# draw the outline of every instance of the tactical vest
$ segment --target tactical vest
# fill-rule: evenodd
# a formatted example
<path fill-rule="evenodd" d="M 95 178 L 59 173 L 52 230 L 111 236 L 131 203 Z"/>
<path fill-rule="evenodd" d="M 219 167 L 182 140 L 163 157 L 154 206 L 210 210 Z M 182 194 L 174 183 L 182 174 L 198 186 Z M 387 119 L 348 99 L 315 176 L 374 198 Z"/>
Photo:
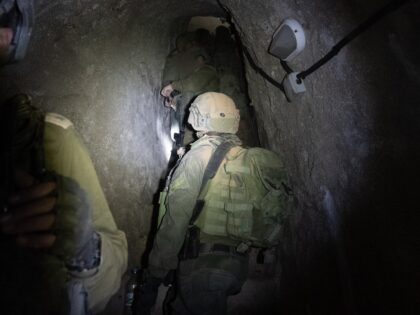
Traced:
<path fill-rule="evenodd" d="M 261 148 L 246 149 L 241 147 L 234 147 L 229 151 L 213 179 L 209 181 L 207 188 L 203 191 L 205 204 L 202 211 L 195 224 L 205 233 L 216 236 L 228 237 L 254 247 L 268 248 L 277 244 L 280 240 L 281 228 L 292 207 L 292 197 L 288 188 L 288 180 L 284 165 L 278 156 L 272 152 Z"/>

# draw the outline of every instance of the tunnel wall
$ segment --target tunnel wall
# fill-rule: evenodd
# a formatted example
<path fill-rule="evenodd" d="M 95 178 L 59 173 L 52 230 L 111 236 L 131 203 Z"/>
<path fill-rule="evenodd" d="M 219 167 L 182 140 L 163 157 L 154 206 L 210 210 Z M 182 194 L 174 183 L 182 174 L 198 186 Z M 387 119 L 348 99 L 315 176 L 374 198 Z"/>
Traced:
<path fill-rule="evenodd" d="M 164 108 L 159 94 L 163 67 L 166 57 L 172 48 L 175 36 L 186 28 L 189 16 L 207 12 L 213 15 L 220 14 L 221 10 L 215 3 L 208 4 L 204 1 L 195 1 L 189 8 L 189 15 L 185 15 L 178 2 L 173 1 L 164 5 L 157 1 L 36 1 L 36 21 L 27 58 L 18 64 L 9 66 L 2 70 L 2 81 L 13 81 L 20 90 L 31 95 L 36 106 L 64 115 L 72 121 L 87 145 L 112 211 L 119 227 L 127 233 L 129 248 L 129 266 L 138 265 L 145 245 L 150 226 L 154 200 L 160 180 L 166 173 L 170 141 L 168 127 L 169 110 Z"/>
<path fill-rule="evenodd" d="M 297 202 L 297 208 L 285 232 L 281 258 L 282 275 L 279 279 L 281 302 L 280 310 L 289 314 L 360 314 L 411 313 L 415 309 L 418 275 L 414 270 L 418 260 L 414 254 L 414 242 L 419 240 L 415 227 L 418 221 L 418 215 L 414 205 L 416 190 L 414 173 L 418 173 L 419 150 L 417 140 L 419 132 L 419 99 L 420 67 L 414 29 L 419 27 L 419 3 L 411 3 L 387 17 L 342 50 L 338 56 L 305 80 L 307 91 L 301 99 L 288 103 L 281 91 L 265 80 L 246 62 L 249 93 L 257 115 L 262 143 L 285 157 L 292 181 Z M 289 65 L 296 71 L 305 70 L 329 51 L 337 42 L 382 5 L 386 1 L 263 1 L 247 1 L 221 0 L 228 11 L 244 45 L 248 48 L 256 64 L 280 82 L 285 74 L 278 60 L 267 53 L 272 34 L 285 18 L 294 17 L 302 23 L 307 37 L 305 50 Z"/>
<path fill-rule="evenodd" d="M 343 50 L 335 59 L 305 80 L 307 91 L 299 101 L 288 103 L 282 93 L 262 78 L 245 62 L 250 98 L 257 114 L 261 144 L 283 155 L 292 180 L 297 206 L 284 233 L 284 240 L 278 254 L 281 274 L 272 290 L 249 291 L 243 302 L 255 304 L 278 293 L 281 298 L 279 308 L 287 314 L 382 314 L 399 309 L 401 314 L 413 311 L 414 288 L 419 279 L 413 275 L 418 262 L 411 253 L 418 239 L 418 217 L 411 202 L 415 201 L 416 191 L 412 183 L 418 170 L 419 98 L 419 50 L 414 29 L 419 29 L 419 4 L 414 2 L 384 20 Z M 118 225 L 128 236 L 131 266 L 138 263 L 149 230 L 154 198 L 159 182 L 166 169 L 165 147 L 168 142 L 168 111 L 162 106 L 159 91 L 164 62 L 176 35 L 185 28 L 190 17 L 198 15 L 224 15 L 219 5 L 226 6 L 243 43 L 248 47 L 256 63 L 281 82 L 284 73 L 278 60 L 267 53 L 272 34 L 284 18 L 293 17 L 302 22 L 307 36 L 307 49 L 290 65 L 297 70 L 303 70 L 324 55 L 332 45 L 385 1 L 283 1 L 185 0 L 181 1 L 77 0 L 53 1 L 39 0 L 37 4 L 36 26 L 28 57 L 21 63 L 2 70 L 2 79 L 16 82 L 20 89 L 31 94 L 37 106 L 65 115 L 72 120 L 88 147 Z M 116 314 L 111 305 L 107 313 Z"/>

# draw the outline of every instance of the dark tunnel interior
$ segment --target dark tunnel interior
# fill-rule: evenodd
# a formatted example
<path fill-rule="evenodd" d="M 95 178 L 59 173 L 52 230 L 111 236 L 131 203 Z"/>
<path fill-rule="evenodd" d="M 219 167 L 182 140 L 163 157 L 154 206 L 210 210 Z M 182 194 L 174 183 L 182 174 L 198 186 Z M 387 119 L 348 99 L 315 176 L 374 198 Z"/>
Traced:
<path fill-rule="evenodd" d="M 292 182 L 296 207 L 283 231 L 281 245 L 270 251 L 266 265 L 258 264 L 256 254 L 251 254 L 249 278 L 240 293 L 229 300 L 229 314 L 419 314 L 420 272 L 420 219 L 418 201 L 420 162 L 420 64 L 419 57 L 420 1 L 411 1 L 382 19 L 348 45 L 329 62 L 305 79 L 306 93 L 289 103 L 283 92 L 257 72 L 243 52 L 245 48 L 255 64 L 278 82 L 282 81 L 286 73 L 279 60 L 267 52 L 273 33 L 285 18 L 294 17 L 304 26 L 307 47 L 289 65 L 298 72 L 307 69 L 323 56 L 348 33 L 384 5 L 386 0 L 362 1 L 333 0 L 293 1 L 175 0 L 37 0 L 36 5 L 35 24 L 27 56 L 22 62 L 0 69 L 0 79 L 3 86 L 12 84 L 32 96 L 33 103 L 46 111 L 59 113 L 73 122 L 90 153 L 111 210 L 118 227 L 126 233 L 129 253 L 128 268 L 119 292 L 112 298 L 102 315 L 123 314 L 124 290 L 130 269 L 139 265 L 156 215 L 156 198 L 167 173 L 171 149 L 170 110 L 164 107 L 160 92 L 165 61 L 175 44 L 176 36 L 188 30 L 192 17 L 214 17 L 235 29 L 240 60 L 248 120 L 240 133 L 249 146 L 260 146 L 278 153 L 283 159 Z M 163 299 L 164 291 L 159 291 L 159 300 Z"/>

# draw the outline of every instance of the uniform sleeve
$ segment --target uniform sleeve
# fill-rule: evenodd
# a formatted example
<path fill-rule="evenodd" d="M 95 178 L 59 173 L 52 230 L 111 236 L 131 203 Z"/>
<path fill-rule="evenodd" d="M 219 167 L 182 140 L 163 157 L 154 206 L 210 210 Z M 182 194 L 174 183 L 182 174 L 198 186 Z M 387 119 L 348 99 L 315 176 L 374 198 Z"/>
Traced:
<path fill-rule="evenodd" d="M 44 143 L 46 167 L 61 175 L 74 179 L 85 190 L 92 208 L 93 227 L 101 239 L 101 261 L 97 271 L 88 275 L 79 275 L 88 293 L 89 308 L 95 313 L 104 309 L 110 297 L 119 289 L 121 278 L 127 267 L 127 241 L 124 233 L 118 229 L 116 225 L 100 185 L 95 169 L 87 151 L 75 129 L 68 120 L 63 120 L 60 126 L 60 119 L 66 119 L 58 117 L 58 124 L 46 122 L 45 129 Z"/>
<path fill-rule="evenodd" d="M 177 78 L 178 78 L 178 73 L 176 65 L 176 53 L 172 53 L 171 55 L 167 57 L 164 68 L 162 78 L 162 86 L 164 86 L 170 83 Z"/>
<path fill-rule="evenodd" d="M 170 270 L 177 268 L 178 260 L 178 254 L 182 247 L 188 226 L 199 192 L 204 172 L 213 149 L 209 146 L 200 148 L 201 149 L 195 152 L 193 150 L 186 154 L 183 160 L 174 173 L 166 201 L 167 210 L 163 218 L 155 238 L 154 245 L 149 257 L 149 269 L 152 275 L 163 279 Z"/>
<path fill-rule="evenodd" d="M 212 66 L 205 65 L 195 72 L 183 79 L 172 82 L 172 87 L 176 90 L 183 92 L 192 91 L 198 93 L 204 91 L 208 91 L 215 90 L 215 86 L 218 90 L 219 81 L 216 70 Z"/>

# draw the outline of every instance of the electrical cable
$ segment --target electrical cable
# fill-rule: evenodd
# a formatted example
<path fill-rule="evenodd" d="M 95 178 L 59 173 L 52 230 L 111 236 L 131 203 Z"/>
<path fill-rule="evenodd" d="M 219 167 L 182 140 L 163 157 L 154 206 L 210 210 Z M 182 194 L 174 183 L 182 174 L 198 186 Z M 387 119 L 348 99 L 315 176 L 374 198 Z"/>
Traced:
<path fill-rule="evenodd" d="M 279 89 L 284 93 L 284 88 L 282 83 L 273 78 L 268 74 L 265 71 L 265 70 L 258 66 L 254 60 L 249 52 L 248 48 L 242 43 L 240 35 L 235 27 L 231 27 L 231 30 L 234 36 L 236 41 L 242 50 L 242 51 L 248 60 L 251 67 L 271 84 Z M 217 0 L 217 1 L 221 8 L 225 10 L 227 14 L 226 19 L 231 26 L 235 25 L 234 24 L 232 20 L 232 16 L 233 16 L 231 11 L 228 7 L 223 4 L 222 4 L 220 0 Z"/>
<path fill-rule="evenodd" d="M 308 69 L 301 72 L 297 75 L 297 80 L 302 80 L 322 66 L 339 53 L 340 50 L 349 43 L 362 33 L 366 31 L 381 19 L 393 11 L 397 10 L 403 5 L 411 0 L 392 0 L 373 15 L 362 23 L 352 31 L 332 48 L 326 55 Z"/>
<path fill-rule="evenodd" d="M 286 72 L 288 74 L 295 72 L 293 70 L 286 61 L 282 60 L 280 60 L 280 62 L 283 68 Z"/>
<path fill-rule="evenodd" d="M 277 81 L 264 71 L 262 68 L 257 65 L 251 56 L 246 46 L 242 45 L 243 51 L 249 62 L 249 63 L 253 69 L 257 72 L 270 83 L 281 90 L 283 93 L 284 91 L 284 89 L 283 84 Z"/>
<path fill-rule="evenodd" d="M 309 68 L 297 74 L 298 81 L 305 79 L 309 75 L 313 73 L 339 53 L 340 50 L 361 34 L 366 31 L 381 19 L 390 13 L 396 10 L 411 0 L 392 0 L 378 11 L 358 26 L 333 47 L 331 51 Z M 238 41 L 243 50 L 244 54 L 248 60 L 251 67 L 270 83 L 281 90 L 284 94 L 284 89 L 283 84 L 277 81 L 268 74 L 260 67 L 255 62 L 249 52 L 247 47 L 239 40 Z M 231 19 L 232 15 L 231 11 L 218 0 L 219 5 L 227 11 L 228 15 L 228 20 L 231 25 L 233 25 Z M 293 72 L 287 63 L 281 60 L 281 64 L 286 72 L 289 74 Z M 235 37 L 240 38 L 235 28 Z"/>

